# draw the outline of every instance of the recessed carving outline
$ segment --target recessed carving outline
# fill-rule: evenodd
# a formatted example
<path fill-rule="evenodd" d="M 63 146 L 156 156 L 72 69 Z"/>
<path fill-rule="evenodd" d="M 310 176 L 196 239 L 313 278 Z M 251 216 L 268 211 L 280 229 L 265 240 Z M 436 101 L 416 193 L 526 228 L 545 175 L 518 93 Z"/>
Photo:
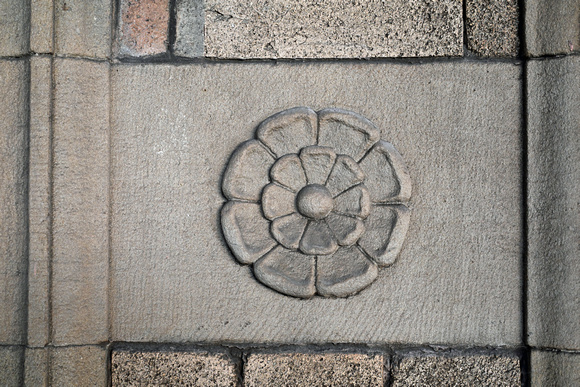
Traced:
<path fill-rule="evenodd" d="M 409 210 L 406 205 L 411 195 L 411 180 L 401 156 L 391 143 L 380 140 L 380 132 L 369 120 L 353 112 L 332 108 L 317 112 L 307 107 L 298 107 L 277 113 L 263 121 L 256 130 L 256 138 L 243 143 L 233 152 L 223 177 L 222 192 L 228 200 L 222 208 L 221 220 L 224 236 L 235 258 L 242 264 L 252 265 L 255 277 L 263 284 L 283 294 L 301 298 L 309 298 L 317 295 L 325 297 L 345 297 L 361 291 L 376 279 L 379 267 L 393 265 L 401 249 L 409 224 Z"/>

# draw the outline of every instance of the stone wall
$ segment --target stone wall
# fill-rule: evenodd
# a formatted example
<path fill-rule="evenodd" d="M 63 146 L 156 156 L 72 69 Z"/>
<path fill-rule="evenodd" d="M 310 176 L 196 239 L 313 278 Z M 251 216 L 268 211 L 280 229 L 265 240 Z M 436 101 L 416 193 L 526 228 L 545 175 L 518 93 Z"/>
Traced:
<path fill-rule="evenodd" d="M 313 1 L 135 0 L 11 0 L 0 3 L 0 290 L 0 379 L 3 385 L 114 385 L 167 384 L 252 386 L 275 385 L 495 385 L 572 386 L 580 384 L 579 193 L 580 167 L 580 3 L 576 0 Z M 303 186 L 316 188 L 309 198 Z"/>

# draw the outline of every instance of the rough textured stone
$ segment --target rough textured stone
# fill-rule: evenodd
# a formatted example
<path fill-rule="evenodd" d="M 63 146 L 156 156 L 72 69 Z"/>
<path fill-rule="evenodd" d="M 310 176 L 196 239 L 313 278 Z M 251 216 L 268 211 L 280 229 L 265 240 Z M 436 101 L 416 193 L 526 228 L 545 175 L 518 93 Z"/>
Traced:
<path fill-rule="evenodd" d="M 94 0 L 90 1 L 82 0 L 55 0 L 55 50 L 57 54 L 62 55 L 104 58 L 110 56 L 111 36 L 111 28 L 112 0 Z"/>
<path fill-rule="evenodd" d="M 176 0 L 176 40 L 173 48 L 175 55 L 193 58 L 204 56 L 204 0 Z"/>
<path fill-rule="evenodd" d="M 406 386 L 442 386 L 521 386 L 520 360 L 516 357 L 506 356 L 471 356 L 451 357 L 426 356 L 403 358 L 392 372 L 393 387 Z"/>
<path fill-rule="evenodd" d="M 580 102 L 578 95 L 580 88 L 580 56 L 529 62 L 528 67 L 528 222 L 529 226 L 528 291 L 528 318 L 529 342 L 535 346 L 580 350 L 580 259 L 580 246 L 578 238 L 580 227 L 579 209 L 580 197 Z"/>
<path fill-rule="evenodd" d="M 513 57 L 518 54 L 519 46 L 518 28 L 519 18 L 518 0 L 464 0 L 466 3 L 466 29 L 467 45 L 469 49 L 482 56 L 491 57 Z"/>
<path fill-rule="evenodd" d="M 28 91 L 29 73 L 27 60 L 0 60 L 0 67 L 0 262 L 0 344 L 21 344 L 25 342 L 26 307 L 27 243 L 27 203 L 28 137 Z"/>
<path fill-rule="evenodd" d="M 121 0 L 120 5 L 118 27 L 118 33 L 116 43 L 117 55 L 121 57 L 141 57 L 166 53 L 168 47 L 169 19 L 169 0 Z"/>
<path fill-rule="evenodd" d="M 55 82 L 53 144 L 54 154 L 53 179 L 53 241 L 52 298 L 53 342 L 60 344 L 78 344 L 97 343 L 107 339 L 108 231 L 109 178 L 108 159 L 109 67 L 107 63 L 74 59 L 56 59 L 54 73 Z"/>
<path fill-rule="evenodd" d="M 531 56 L 538 56 L 558 54 L 564 54 L 580 51 L 580 2 L 577 0 L 528 0 L 526 3 L 525 19 L 526 47 L 527 54 Z"/>
<path fill-rule="evenodd" d="M 205 0 L 205 56 L 221 58 L 349 58 L 439 56 L 455 56 L 463 54 L 462 5 L 460 1 L 450 0 L 434 2 L 398 0 L 394 1 L 372 0 L 345 2 L 341 0 L 306 0 L 290 2 L 283 0 L 268 1 L 262 0 L 250 2 L 243 0 Z"/>
<path fill-rule="evenodd" d="M 20 347 L 0 346 L 0 383 L 4 386 L 21 386 L 23 381 L 23 372 L 24 362 L 23 349 Z"/>
<path fill-rule="evenodd" d="M 159 351 L 143 352 L 136 352 L 121 350 L 115 350 L 112 355 L 112 386 L 139 385 L 175 385 L 202 386 L 237 386 L 237 380 L 236 365 L 227 355 L 218 353 L 196 352 Z"/>
<path fill-rule="evenodd" d="M 288 354 L 281 353 L 273 354 L 264 354 L 259 353 L 249 355 L 244 370 L 244 381 L 246 387 L 261 386 L 356 386 L 384 386 L 384 360 L 382 355 L 350 354 L 352 353 L 336 354 L 321 353 L 303 354 L 296 353 Z"/>
<path fill-rule="evenodd" d="M 52 161 L 50 145 L 51 131 L 51 59 L 44 57 L 32 57 L 30 61 L 31 74 L 30 91 L 30 131 L 29 192 L 28 197 L 29 219 L 29 264 L 28 287 L 28 346 L 43 346 L 48 343 L 49 331 L 49 286 L 50 234 L 51 220 L 50 207 L 51 177 Z"/>
<path fill-rule="evenodd" d="M 105 348 L 94 346 L 78 346 L 74 347 L 56 347 L 51 350 L 51 366 L 50 381 L 49 385 L 54 386 L 96 386 L 105 387 L 108 385 L 107 370 L 107 352 Z"/>
<path fill-rule="evenodd" d="M 462 62 L 425 64 L 351 63 L 218 63 L 181 66 L 120 64 L 112 67 L 111 188 L 112 197 L 111 242 L 112 262 L 111 295 L 112 339 L 123 341 L 254 342 L 460 343 L 490 345 L 520 345 L 521 228 L 520 67 L 511 64 Z M 318 298 L 305 301 L 284 296 L 256 282 L 249 269 L 238 265 L 222 239 L 219 212 L 225 201 L 221 191 L 222 175 L 236 146 L 254 135 L 256 127 L 270 115 L 295 106 L 310 106 L 316 110 L 331 106 L 361 113 L 377 126 L 382 138 L 392 143 L 404 158 L 413 182 L 412 211 L 407 237 L 397 262 L 382 272 L 369 288 L 355 296 L 342 300 Z"/>
<path fill-rule="evenodd" d="M 30 25 L 30 50 L 35 53 L 53 53 L 53 34 L 54 30 L 53 25 L 54 14 L 53 10 L 54 4 L 54 0 L 31 0 Z"/>
<path fill-rule="evenodd" d="M 49 367 L 49 351 L 52 349 L 44 348 L 27 348 L 25 352 L 24 386 L 48 386 L 49 377 L 48 373 Z"/>
<path fill-rule="evenodd" d="M 27 53 L 29 48 L 29 19 L 30 5 L 28 1 L 16 0 L 5 0 L 0 3 L 0 57 L 5 56 L 19 56 Z"/>
<path fill-rule="evenodd" d="M 531 382 L 533 386 L 556 387 L 574 387 L 580 385 L 580 353 L 574 353 L 554 352 L 542 351 L 532 351 L 531 358 Z"/>

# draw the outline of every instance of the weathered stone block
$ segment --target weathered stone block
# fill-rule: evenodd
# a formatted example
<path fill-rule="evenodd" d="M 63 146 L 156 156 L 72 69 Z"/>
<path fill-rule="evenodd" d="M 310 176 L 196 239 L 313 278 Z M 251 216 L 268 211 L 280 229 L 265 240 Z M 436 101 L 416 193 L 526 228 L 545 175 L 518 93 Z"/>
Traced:
<path fill-rule="evenodd" d="M 580 51 L 580 2 L 577 0 L 529 0 L 525 2 L 526 9 L 525 16 L 526 49 L 528 56 L 538 56 L 560 54 L 564 54 Z"/>
<path fill-rule="evenodd" d="M 27 111 L 28 99 L 29 68 L 27 60 L 0 60 L 0 67 L 0 263 L 0 344 L 23 344 L 26 339 L 26 306 L 27 246 L 27 193 L 28 183 L 27 179 L 28 159 L 28 115 Z"/>
<path fill-rule="evenodd" d="M 73 59 L 56 59 L 54 71 L 54 128 L 53 143 L 54 155 L 53 178 L 53 241 L 52 296 L 53 342 L 60 344 L 78 344 L 97 343 L 107 340 L 108 233 L 109 183 L 108 140 L 109 128 L 109 67 L 108 63 Z"/>
<path fill-rule="evenodd" d="M 176 55 L 192 58 L 200 57 L 204 57 L 204 2 L 201 0 L 177 0 L 176 5 L 176 40 L 173 48 Z"/>
<path fill-rule="evenodd" d="M 544 351 L 532 351 L 531 358 L 531 383 L 533 386 L 566 387 L 572 387 L 580 385 L 580 354 L 576 353 L 571 353 Z"/>
<path fill-rule="evenodd" d="M 169 0 L 121 0 L 120 5 L 118 27 L 116 46 L 117 55 L 121 57 L 138 57 L 155 55 L 165 53 L 168 47 L 169 19 Z"/>
<path fill-rule="evenodd" d="M 305 386 L 309 385 L 318 386 L 383 386 L 385 377 L 384 368 L 384 357 L 380 354 L 369 355 L 365 354 L 342 353 L 338 354 L 320 353 L 303 354 L 299 353 L 274 353 L 270 354 L 262 353 L 250 354 L 244 368 L 244 381 L 246 387 L 261 386 Z"/>
<path fill-rule="evenodd" d="M 480 56 L 493 57 L 513 57 L 518 54 L 519 46 L 518 28 L 519 18 L 518 0 L 464 0 L 466 3 L 466 32 L 468 48 Z"/>
<path fill-rule="evenodd" d="M 457 56 L 463 54 L 462 2 L 454 0 L 449 0 L 427 3 L 421 0 L 403 0 L 391 1 L 373 0 L 346 2 L 339 0 L 306 0 L 290 2 L 284 0 L 248 2 L 244 0 L 206 0 L 205 5 L 205 56 L 223 58 L 362 58 L 432 56 Z M 180 12 L 186 12 L 187 8 L 183 7 Z M 192 18 L 195 24 L 199 18 Z"/>
<path fill-rule="evenodd" d="M 24 349 L 22 347 L 0 346 L 0 380 L 3 386 L 18 386 L 22 385 L 23 381 L 24 353 Z"/>
<path fill-rule="evenodd" d="M 180 385 L 203 386 L 236 386 L 238 378 L 235 363 L 226 354 L 202 352 L 154 351 L 139 351 L 115 350 L 112 354 L 112 386 L 139 385 Z"/>
<path fill-rule="evenodd" d="M 51 364 L 50 382 L 49 385 L 54 386 L 97 386 L 104 387 L 108 385 L 107 370 L 107 351 L 105 348 L 96 346 L 76 346 L 74 347 L 57 347 L 52 349 L 50 354 Z"/>
<path fill-rule="evenodd" d="M 117 65 L 112 68 L 111 189 L 112 338 L 121 341 L 177 341 L 289 343 L 320 343 L 335 342 L 386 343 L 390 342 L 501 345 L 520 345 L 521 223 L 520 67 L 505 63 L 444 63 L 417 66 L 349 63 L 229 63 L 174 65 Z M 249 268 L 238 265 L 223 240 L 219 215 L 226 198 L 222 194 L 222 177 L 232 151 L 242 142 L 254 136 L 257 125 L 271 115 L 295 106 L 310 106 L 316 111 L 331 106 L 358 112 L 372 121 L 380 131 L 380 137 L 393 144 L 405 160 L 413 185 L 409 230 L 397 262 L 381 271 L 376 281 L 361 293 L 345 299 L 324 298 L 301 300 L 286 296 L 257 283 Z"/>
<path fill-rule="evenodd" d="M 29 1 L 15 0 L 5 0 L 0 3 L 0 57 L 5 56 L 19 56 L 27 53 L 29 48 L 30 25 L 28 18 L 30 6 Z"/>
<path fill-rule="evenodd" d="M 82 0 L 55 0 L 55 52 L 60 55 L 105 58 L 110 56 L 111 36 L 112 0 L 94 0 L 90 1 Z"/>
<path fill-rule="evenodd" d="M 580 350 L 580 259 L 580 246 L 578 242 L 580 190 L 580 101 L 577 94 L 580 89 L 580 56 L 557 59 L 530 61 L 528 65 L 528 206 L 529 241 L 528 278 L 528 311 L 529 343 L 535 346 Z"/>
<path fill-rule="evenodd" d="M 50 349 L 45 347 L 46 348 L 25 348 L 25 355 L 24 380 L 24 386 L 48 386 L 49 376 L 48 374 L 50 357 L 49 354 Z"/>
<path fill-rule="evenodd" d="M 465 356 L 453 357 L 431 356 L 409 357 L 403 358 L 397 366 L 393 367 L 392 375 L 394 387 L 405 386 L 511 386 L 521 386 L 520 359 L 514 356 Z"/>
<path fill-rule="evenodd" d="M 54 16 L 54 0 L 31 0 L 30 25 L 30 50 L 35 53 L 53 53 L 53 38 L 54 28 L 53 24 Z"/>

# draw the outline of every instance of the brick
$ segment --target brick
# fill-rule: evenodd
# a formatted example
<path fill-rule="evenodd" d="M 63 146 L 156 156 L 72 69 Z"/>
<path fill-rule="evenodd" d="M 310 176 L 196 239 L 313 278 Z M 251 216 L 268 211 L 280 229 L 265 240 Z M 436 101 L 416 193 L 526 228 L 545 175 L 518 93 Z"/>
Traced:
<path fill-rule="evenodd" d="M 580 57 L 571 56 L 558 59 L 533 60 L 528 63 L 528 221 L 529 228 L 528 237 L 528 319 L 529 341 L 532 346 L 580 350 L 580 281 L 580 245 L 577 240 L 580 227 L 578 208 L 580 201 L 580 100 L 577 95 L 580 88 Z"/>
<path fill-rule="evenodd" d="M 26 54 L 29 48 L 29 22 L 28 17 L 30 10 L 30 6 L 28 1 L 16 0 L 5 0 L 0 3 L 0 57 L 9 56 L 18 56 Z"/>
<path fill-rule="evenodd" d="M 519 48 L 518 26 L 519 22 L 519 17 L 518 0 L 466 0 L 466 24 L 467 46 L 478 55 L 488 57 L 513 57 L 517 56 Z"/>
<path fill-rule="evenodd" d="M 384 386 L 384 355 L 376 354 L 372 355 L 347 353 L 335 354 L 326 353 L 316 354 L 301 354 L 297 353 L 287 354 L 249 354 L 244 370 L 244 381 L 246 387 L 261 386 L 305 386 L 309 385 L 320 386 Z"/>
<path fill-rule="evenodd" d="M 521 386 L 520 360 L 513 356 L 461 356 L 455 357 L 424 356 L 403 358 L 392 372 L 393 382 L 393 387 L 414 386 Z"/>
<path fill-rule="evenodd" d="M 107 351 L 105 348 L 96 346 L 77 346 L 73 347 L 58 347 L 51 350 L 51 366 L 50 381 L 49 385 L 54 386 L 97 386 L 105 387 L 108 385 L 107 368 Z"/>
<path fill-rule="evenodd" d="M 569 386 L 571 387 L 580 385 L 580 353 L 570 353 L 550 351 L 545 351 L 533 350 L 531 356 L 531 386 L 552 386 L 556 387 L 563 386 Z"/>
<path fill-rule="evenodd" d="M 58 55 L 75 56 L 98 58 L 106 58 L 110 57 L 112 0 L 96 0 L 92 1 L 80 0 L 55 0 L 55 50 Z"/>
<path fill-rule="evenodd" d="M 168 46 L 169 10 L 169 0 L 121 0 L 120 5 L 117 41 L 117 55 L 121 57 L 139 57 L 156 55 L 166 53 Z"/>
<path fill-rule="evenodd" d="M 235 363 L 225 354 L 202 352 L 157 351 L 139 351 L 117 350 L 112 353 L 112 386 L 139 385 L 181 385 L 204 386 L 237 386 L 237 378 Z"/>
<path fill-rule="evenodd" d="M 28 97 L 29 68 L 26 60 L 0 60 L 0 230 L 0 312 L 0 344 L 23 344 L 26 339 L 26 305 L 27 241 L 27 196 L 28 182 L 26 177 L 28 165 L 28 115 L 27 111 Z"/>
<path fill-rule="evenodd" d="M 365 58 L 390 57 L 459 56 L 463 54 L 463 36 L 462 5 L 461 1 L 451 0 L 426 3 L 421 0 L 398 0 L 394 1 L 372 0 L 345 2 L 341 0 L 303 0 L 290 2 L 283 0 L 268 1 L 264 0 L 249 2 L 245 0 L 206 0 L 205 5 L 205 55 L 209 57 L 246 59 L 255 58 Z"/>
<path fill-rule="evenodd" d="M 528 56 L 539 56 L 561 54 L 567 54 L 580 51 L 580 2 L 577 0 L 528 0 L 526 3 L 525 21 L 526 45 L 526 51 Z"/>
<path fill-rule="evenodd" d="M 84 344 L 97 343 L 107 340 L 108 228 L 108 156 L 109 67 L 107 63 L 74 59 L 55 59 L 55 73 L 53 141 L 54 156 L 53 179 L 53 254 L 52 297 L 53 341 L 58 344 Z"/>

